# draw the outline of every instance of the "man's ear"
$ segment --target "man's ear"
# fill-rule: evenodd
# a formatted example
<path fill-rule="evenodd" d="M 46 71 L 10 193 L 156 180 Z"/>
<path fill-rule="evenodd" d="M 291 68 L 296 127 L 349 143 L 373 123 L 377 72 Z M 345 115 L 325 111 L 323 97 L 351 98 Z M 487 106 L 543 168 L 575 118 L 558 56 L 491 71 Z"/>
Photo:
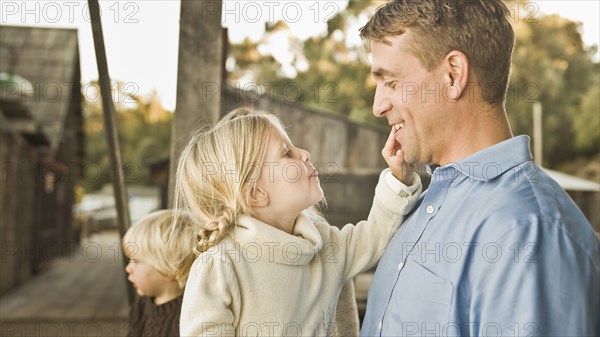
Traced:
<path fill-rule="evenodd" d="M 265 207 L 269 205 L 269 197 L 266 191 L 259 187 L 254 187 L 256 188 L 253 188 L 250 194 L 250 206 L 255 207 Z"/>
<path fill-rule="evenodd" d="M 444 60 L 445 72 L 444 76 L 447 84 L 446 91 L 446 96 L 449 100 L 454 101 L 458 100 L 464 93 L 468 82 L 469 72 L 469 61 L 467 56 L 462 52 L 454 50 L 447 54 Z"/>

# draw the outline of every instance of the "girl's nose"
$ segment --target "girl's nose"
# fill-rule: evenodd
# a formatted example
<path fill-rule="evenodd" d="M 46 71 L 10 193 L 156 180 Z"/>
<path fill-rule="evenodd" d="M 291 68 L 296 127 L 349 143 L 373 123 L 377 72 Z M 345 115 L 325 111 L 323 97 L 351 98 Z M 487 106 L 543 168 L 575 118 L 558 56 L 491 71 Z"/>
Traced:
<path fill-rule="evenodd" d="M 307 151 L 303 149 L 301 151 L 301 157 L 303 161 L 309 161 L 310 159 L 310 153 Z"/>

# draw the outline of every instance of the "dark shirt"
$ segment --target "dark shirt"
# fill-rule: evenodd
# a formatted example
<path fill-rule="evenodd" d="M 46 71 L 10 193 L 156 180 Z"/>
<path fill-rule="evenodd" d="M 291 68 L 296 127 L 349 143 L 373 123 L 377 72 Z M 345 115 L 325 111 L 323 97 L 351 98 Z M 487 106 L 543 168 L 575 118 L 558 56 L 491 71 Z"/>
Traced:
<path fill-rule="evenodd" d="M 157 306 L 154 302 L 154 298 L 148 297 L 139 297 L 131 307 L 130 314 L 130 323 L 127 337 L 179 337 L 179 326 L 180 314 L 183 297 L 182 295 L 170 301 Z"/>

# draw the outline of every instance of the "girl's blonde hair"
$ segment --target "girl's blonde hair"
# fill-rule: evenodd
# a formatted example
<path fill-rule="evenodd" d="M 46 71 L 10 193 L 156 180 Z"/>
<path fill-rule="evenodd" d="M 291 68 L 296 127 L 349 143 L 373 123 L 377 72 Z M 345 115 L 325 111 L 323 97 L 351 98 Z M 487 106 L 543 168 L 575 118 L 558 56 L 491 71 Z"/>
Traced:
<path fill-rule="evenodd" d="M 172 227 L 174 215 L 172 210 L 161 210 L 150 213 L 136 222 L 124 235 L 122 243 L 125 254 L 131 259 L 139 259 L 149 264 L 168 279 L 176 280 L 180 288 L 184 288 L 189 272 L 189 268 L 185 267 L 189 262 L 189 253 L 193 248 L 196 242 L 197 225 L 194 224 L 190 217 L 183 213 L 178 214 L 178 226 Z"/>
<path fill-rule="evenodd" d="M 198 255 L 220 242 L 235 225 L 237 217 L 241 215 L 254 215 L 249 201 L 251 193 L 260 177 L 270 134 L 273 126 L 285 135 L 284 129 L 278 118 L 270 114 L 246 108 L 242 108 L 230 112 L 213 128 L 207 132 L 195 134 L 182 152 L 177 167 L 174 197 L 174 207 L 176 211 L 175 224 L 179 212 L 186 212 L 199 219 L 203 219 L 197 237 L 197 242 L 193 250 Z"/>

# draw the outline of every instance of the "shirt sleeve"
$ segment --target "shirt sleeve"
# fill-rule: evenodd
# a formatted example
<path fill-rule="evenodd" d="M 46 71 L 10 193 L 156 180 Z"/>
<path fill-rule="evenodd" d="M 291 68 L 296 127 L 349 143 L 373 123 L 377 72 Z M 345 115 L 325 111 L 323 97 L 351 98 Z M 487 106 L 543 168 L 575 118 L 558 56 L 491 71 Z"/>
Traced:
<path fill-rule="evenodd" d="M 598 315 L 599 279 L 597 266 L 593 264 L 593 258 L 565 231 L 564 227 L 543 219 L 528 219 L 513 225 L 509 230 L 493 240 L 479 243 L 480 254 L 475 254 L 474 266 L 471 304 L 469 309 L 471 321 L 469 335 L 474 336 L 494 334 L 516 336 L 586 336 L 598 333 L 595 326 Z M 495 225 L 507 224 L 507 220 L 496 219 Z"/>
<path fill-rule="evenodd" d="M 388 168 L 381 173 L 375 192 L 372 208 L 367 219 L 360 222 L 355 225 L 349 224 L 340 229 L 330 225 L 330 236 L 333 246 L 326 248 L 334 250 L 332 256 L 342 260 L 344 280 L 348 280 L 361 272 L 370 268 L 376 264 L 394 234 L 403 221 L 405 216 L 414 208 L 422 189 L 421 181 L 418 175 L 414 174 L 412 187 L 415 191 L 404 197 L 390 187 L 386 181 L 385 175 L 389 172 Z M 411 188 L 404 188 L 410 193 Z"/>
<path fill-rule="evenodd" d="M 239 318 L 234 316 L 234 311 L 239 313 L 240 295 L 238 284 L 230 262 L 221 254 L 201 254 L 197 259 L 191 269 L 185 288 L 180 320 L 180 336 L 235 336 L 235 327 Z"/>

